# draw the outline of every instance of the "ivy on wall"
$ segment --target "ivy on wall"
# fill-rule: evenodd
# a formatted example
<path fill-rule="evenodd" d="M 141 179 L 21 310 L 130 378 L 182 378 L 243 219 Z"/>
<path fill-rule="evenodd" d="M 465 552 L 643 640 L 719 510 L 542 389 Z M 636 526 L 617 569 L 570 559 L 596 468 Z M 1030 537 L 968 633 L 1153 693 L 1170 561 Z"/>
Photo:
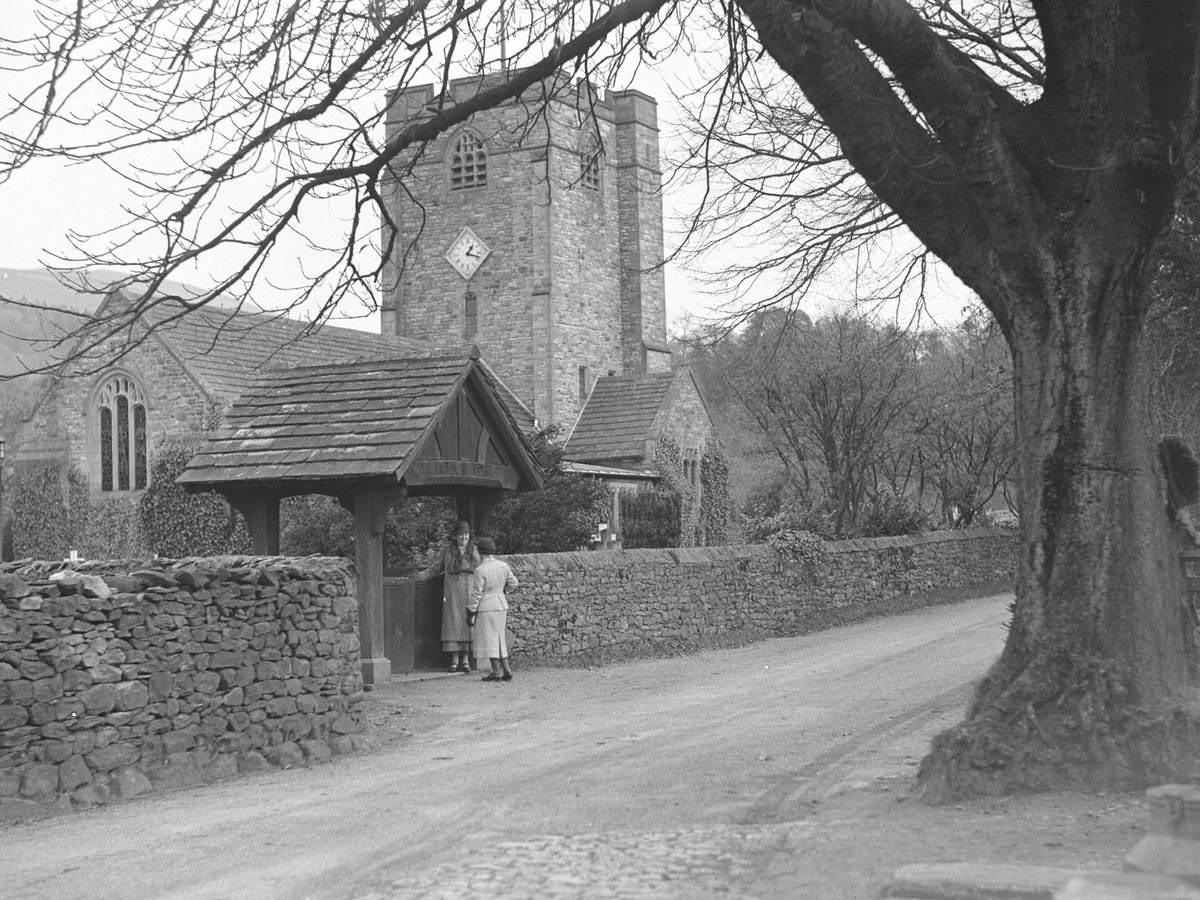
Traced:
<path fill-rule="evenodd" d="M 662 483 L 678 497 L 680 506 L 679 513 L 680 530 L 678 540 L 673 546 L 694 546 L 696 542 L 697 523 L 696 492 L 692 484 L 683 475 L 683 454 L 679 444 L 671 435 L 663 434 L 657 439 L 654 458 L 656 467 L 662 478 Z"/>
<path fill-rule="evenodd" d="M 142 493 L 139 504 L 140 521 L 144 544 L 147 550 L 159 556 L 175 558 L 182 557 L 249 553 L 251 548 L 250 537 L 242 518 L 216 493 L 187 493 L 175 480 L 195 453 L 195 448 L 184 444 L 166 444 L 156 448 L 151 465 L 150 486 Z"/>
<path fill-rule="evenodd" d="M 700 528 L 701 542 L 705 545 L 719 545 L 727 543 L 730 517 L 732 506 L 729 484 L 729 462 L 717 446 L 708 445 L 700 461 L 701 506 L 700 515 Z"/>
<path fill-rule="evenodd" d="M 142 555 L 142 542 L 135 501 L 127 497 L 93 498 L 86 475 L 64 460 L 20 464 L 17 468 L 9 488 L 13 512 L 12 536 L 14 556 L 19 558 L 64 559 L 73 549 L 83 558 L 118 558 Z"/>
<path fill-rule="evenodd" d="M 88 489 L 85 475 L 63 460 L 21 464 L 16 467 L 11 483 L 7 485 L 13 512 L 12 536 L 14 555 L 18 558 L 62 559 L 73 549 L 79 549 L 79 540 L 88 510 Z"/>
<path fill-rule="evenodd" d="M 729 486 L 729 467 L 727 459 L 717 446 L 710 444 L 699 461 L 699 491 L 684 475 L 684 456 L 679 444 L 669 435 L 662 435 L 656 445 L 655 462 L 665 485 L 679 497 L 681 506 L 679 546 L 719 545 L 727 542 L 731 502 Z"/>

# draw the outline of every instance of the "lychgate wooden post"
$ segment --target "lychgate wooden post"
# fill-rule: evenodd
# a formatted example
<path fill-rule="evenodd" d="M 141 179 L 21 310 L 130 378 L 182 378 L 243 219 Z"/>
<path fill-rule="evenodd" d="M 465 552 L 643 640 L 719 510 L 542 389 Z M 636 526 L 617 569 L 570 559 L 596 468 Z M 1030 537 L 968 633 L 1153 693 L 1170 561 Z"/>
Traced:
<path fill-rule="evenodd" d="M 391 663 L 385 652 L 383 579 L 384 563 L 383 538 L 389 511 L 403 496 L 403 491 L 395 487 L 359 486 L 349 498 L 340 500 L 353 514 L 355 530 L 355 556 L 361 664 L 364 687 L 387 682 L 391 675 Z"/>
<path fill-rule="evenodd" d="M 253 551 L 256 555 L 271 556 L 278 555 L 280 550 L 280 502 L 277 494 L 264 490 L 249 492 L 229 492 L 227 496 L 229 503 L 244 517 L 251 538 Z"/>

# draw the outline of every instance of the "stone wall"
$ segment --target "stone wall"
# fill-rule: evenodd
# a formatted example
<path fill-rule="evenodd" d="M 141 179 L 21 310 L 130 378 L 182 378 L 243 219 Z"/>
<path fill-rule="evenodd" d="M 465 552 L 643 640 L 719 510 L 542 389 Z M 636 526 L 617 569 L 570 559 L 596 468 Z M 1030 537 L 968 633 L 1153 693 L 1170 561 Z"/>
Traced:
<path fill-rule="evenodd" d="M 509 622 L 515 659 L 554 664 L 573 664 L 647 654 L 669 648 L 698 646 L 778 635 L 792 635 L 995 590 L 1009 589 L 1017 568 L 1017 538 L 1012 530 L 974 530 L 801 545 L 800 552 L 790 556 L 764 545 L 505 556 L 521 584 L 510 598 Z"/>
<path fill-rule="evenodd" d="M 227 557 L 146 563 L 87 562 L 70 569 L 64 563 L 0 564 L 0 821 L 27 818 L 51 808 L 68 809 L 131 797 L 155 788 L 187 785 L 272 765 L 284 767 L 318 761 L 354 748 L 361 728 L 362 689 L 353 569 L 346 560 L 331 558 Z"/>

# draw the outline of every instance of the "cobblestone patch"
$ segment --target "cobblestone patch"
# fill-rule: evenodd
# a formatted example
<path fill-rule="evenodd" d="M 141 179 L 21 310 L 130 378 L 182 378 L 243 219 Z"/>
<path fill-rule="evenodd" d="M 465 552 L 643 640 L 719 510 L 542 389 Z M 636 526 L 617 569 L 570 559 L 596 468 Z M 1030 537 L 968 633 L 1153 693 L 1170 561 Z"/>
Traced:
<path fill-rule="evenodd" d="M 502 898 L 601 898 L 606 899 L 735 896 L 733 888 L 739 879 L 753 872 L 765 855 L 781 850 L 795 834 L 796 822 L 782 825 L 705 827 L 674 831 L 639 833 L 607 832 L 570 836 L 549 835 L 528 840 L 501 842 L 465 860 L 447 863 L 392 882 L 380 891 L 361 895 L 354 900 L 443 900 L 458 900 L 469 895 Z"/>

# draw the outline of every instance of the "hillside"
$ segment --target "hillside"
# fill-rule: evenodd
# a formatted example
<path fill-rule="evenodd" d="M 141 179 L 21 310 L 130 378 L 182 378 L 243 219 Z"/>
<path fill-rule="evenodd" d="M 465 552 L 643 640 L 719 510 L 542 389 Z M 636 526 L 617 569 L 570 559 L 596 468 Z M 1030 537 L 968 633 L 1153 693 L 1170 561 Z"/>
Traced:
<path fill-rule="evenodd" d="M 100 287 L 123 277 L 115 270 L 95 269 L 89 271 L 87 288 L 76 290 L 45 269 L 0 269 L 0 376 L 24 371 L 29 365 L 44 365 L 52 349 L 52 343 L 78 328 L 104 301 L 104 293 Z M 203 290 L 181 283 L 169 281 L 163 283 L 163 292 L 187 296 L 199 296 Z M 220 296 L 213 301 L 217 306 L 238 307 L 235 298 Z M 253 302 L 247 301 L 240 306 L 248 312 L 259 308 Z M 32 304 L 40 309 L 34 310 L 25 304 Z"/>
<path fill-rule="evenodd" d="M 55 342 L 78 328 L 103 303 L 104 295 L 96 290 L 74 290 L 46 269 L 0 269 L 0 440 L 11 440 L 20 422 L 26 417 L 45 388 L 46 376 L 5 378 L 46 364 L 65 349 L 54 346 Z M 103 284 L 120 278 L 116 272 L 100 269 L 88 273 L 93 284 Z M 182 285 L 169 284 L 168 289 L 181 293 L 199 293 Z"/>
<path fill-rule="evenodd" d="M 0 375 L 22 372 L 26 365 L 44 364 L 51 351 L 50 342 L 78 327 L 87 316 L 99 306 L 104 298 L 99 294 L 73 290 L 59 281 L 51 272 L 43 269 L 0 269 Z M 44 309 L 34 311 L 23 304 L 33 304 Z"/>

